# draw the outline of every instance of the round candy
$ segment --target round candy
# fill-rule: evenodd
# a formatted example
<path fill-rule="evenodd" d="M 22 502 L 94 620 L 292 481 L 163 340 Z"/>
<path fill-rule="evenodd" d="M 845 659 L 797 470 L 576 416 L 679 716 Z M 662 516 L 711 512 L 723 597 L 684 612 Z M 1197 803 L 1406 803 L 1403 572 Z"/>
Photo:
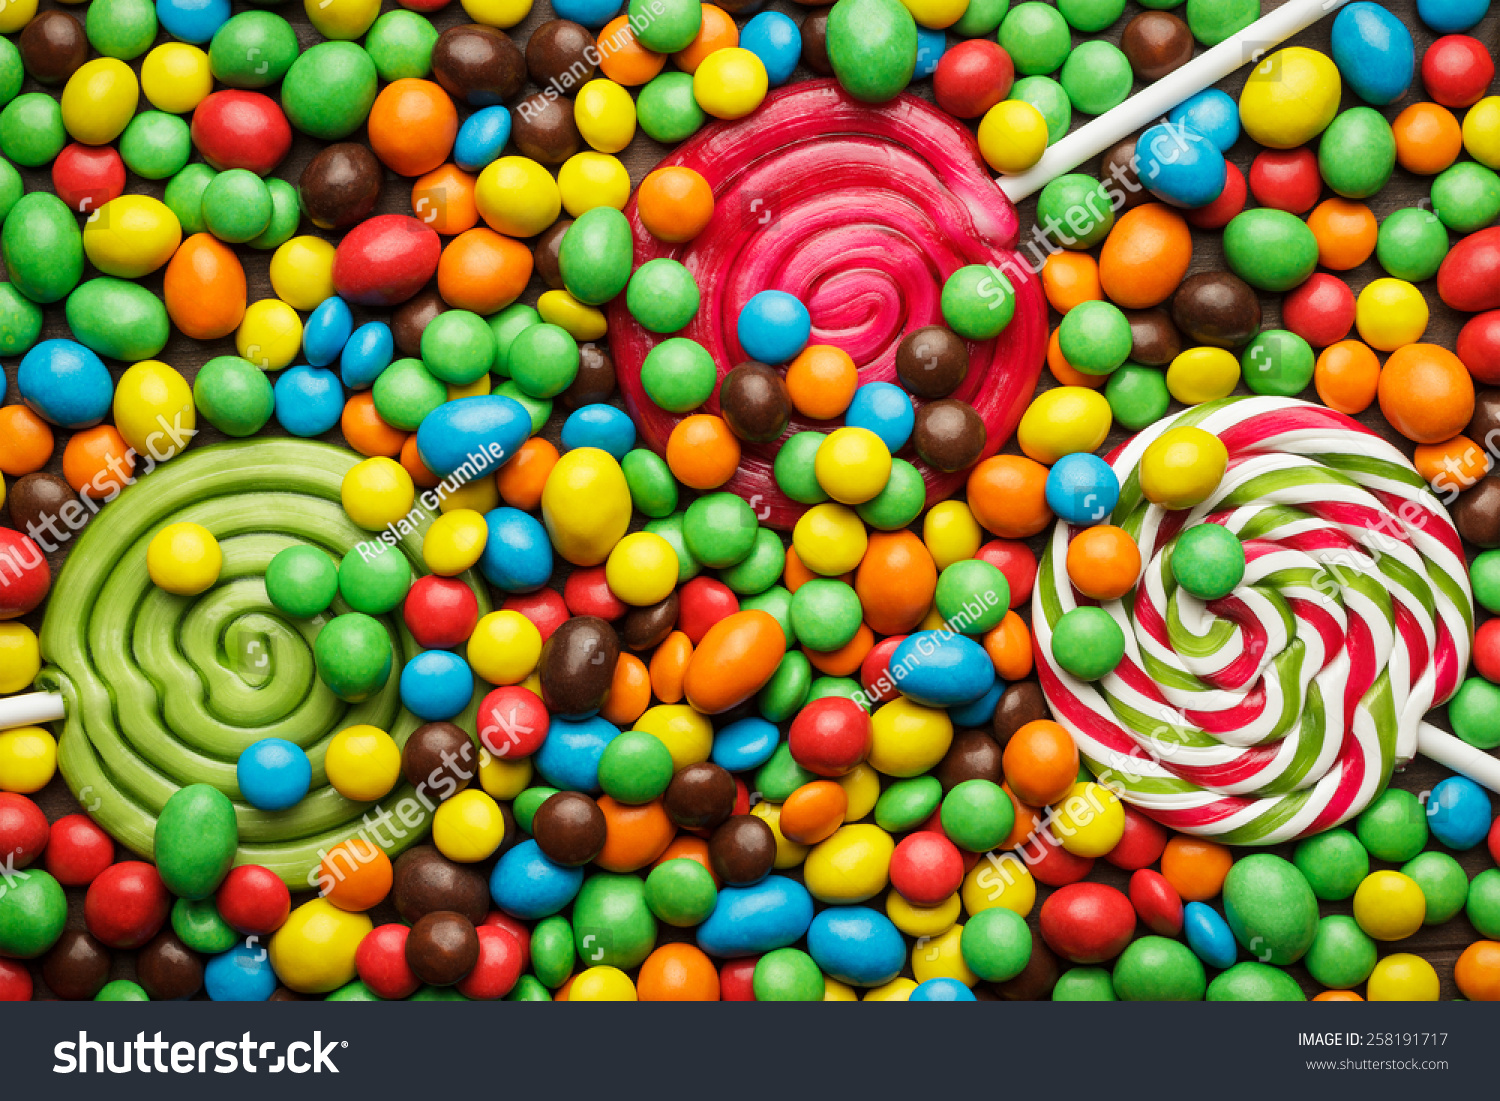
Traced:
<path fill-rule="evenodd" d="M 269 811 L 284 810 L 296 805 L 308 792 L 312 777 L 311 764 L 301 748 L 284 739 L 268 738 L 254 743 L 241 753 L 236 764 L 236 780 L 245 799 L 259 809 Z"/>

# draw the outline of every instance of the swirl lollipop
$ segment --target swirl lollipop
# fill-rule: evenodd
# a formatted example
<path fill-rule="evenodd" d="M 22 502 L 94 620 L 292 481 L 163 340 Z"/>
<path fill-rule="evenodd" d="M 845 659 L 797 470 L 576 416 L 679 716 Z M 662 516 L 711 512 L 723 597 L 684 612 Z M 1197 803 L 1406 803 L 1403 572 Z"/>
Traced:
<path fill-rule="evenodd" d="M 1046 311 L 1039 284 L 1014 251 L 1019 230 L 1016 212 L 987 173 L 971 134 L 932 106 L 907 95 L 878 108 L 857 102 L 830 81 L 815 81 L 775 93 L 748 120 L 712 125 L 660 164 L 691 167 L 705 177 L 716 195 L 714 216 L 702 233 L 687 245 L 671 246 L 652 237 L 639 218 L 633 198 L 628 206 L 637 263 L 668 256 L 685 264 L 703 292 L 697 317 L 679 334 L 697 341 L 711 354 L 721 376 L 747 359 L 736 338 L 736 318 L 749 299 L 765 289 L 789 292 L 810 308 L 813 342 L 838 345 L 859 365 L 860 382 L 894 381 L 896 350 L 905 333 L 941 321 L 940 296 L 944 282 L 956 269 L 973 264 L 994 264 L 1012 283 L 1017 301 L 1013 319 L 997 339 L 969 344 L 969 375 L 953 396 L 974 406 L 986 426 L 985 458 L 1008 439 L 1035 387 L 1046 346 Z M 661 453 L 677 419 L 647 398 L 639 376 L 645 356 L 660 339 L 634 322 L 621 295 L 609 309 L 611 344 L 624 401 L 646 444 Z M 789 528 L 803 509 L 779 491 L 770 471 L 777 444 L 745 445 L 740 469 L 723 488 L 764 502 L 772 526 Z M 930 502 L 953 494 L 964 475 L 939 473 L 919 462 Z M 785 435 L 831 424 L 792 423 Z M 717 412 L 717 396 L 705 408 Z"/>
<path fill-rule="evenodd" d="M 1064 613 L 1090 603 L 1072 587 L 1064 563 L 1075 527 L 1057 523 L 1043 558 L 1032 604 L 1039 675 L 1048 703 L 1098 774 L 1110 777 L 1123 797 L 1169 827 L 1235 844 L 1274 844 L 1327 829 L 1358 813 L 1419 750 L 1493 785 L 1496 761 L 1423 723 L 1425 712 L 1451 697 L 1466 671 L 1473 630 L 1473 607 L 1460 540 L 1446 512 L 1397 448 L 1340 413 L 1296 400 L 1252 396 L 1208 403 L 1149 427 L 1108 456 L 1122 490 L 1112 521 L 1136 539 L 1144 565 L 1133 592 L 1101 605 L 1125 633 L 1125 658 L 1097 683 L 1080 680 L 1063 669 L 1053 654 L 1053 636 Z M 1211 495 L 1190 509 L 1168 510 L 1145 499 L 1140 465 L 1148 446 L 1169 430 L 1192 425 L 1218 437 L 1228 451 L 1227 471 Z M 1205 602 L 1178 585 L 1170 563 L 1183 533 L 1206 523 L 1221 525 L 1244 541 L 1245 573 L 1231 593 Z"/>

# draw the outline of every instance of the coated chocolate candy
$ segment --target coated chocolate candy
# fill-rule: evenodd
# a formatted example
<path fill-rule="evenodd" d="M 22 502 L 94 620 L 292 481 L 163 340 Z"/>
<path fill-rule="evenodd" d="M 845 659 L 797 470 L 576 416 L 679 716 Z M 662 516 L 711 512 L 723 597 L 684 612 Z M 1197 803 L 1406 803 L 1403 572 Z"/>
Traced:
<path fill-rule="evenodd" d="M 428 913 L 445 910 L 458 912 L 473 922 L 482 921 L 488 912 L 490 901 L 488 887 L 484 876 L 475 868 L 450 861 L 431 845 L 419 845 L 405 852 L 394 862 L 391 901 L 404 921 L 414 923 Z"/>
<path fill-rule="evenodd" d="M 199 956 L 185 946 L 170 929 L 162 932 L 141 950 L 136 960 L 137 978 L 143 988 L 154 1001 L 171 1001 L 190 997 L 203 988 L 204 968 Z"/>
<path fill-rule="evenodd" d="M 736 795 L 736 788 L 733 777 L 723 768 L 709 761 L 686 766 L 674 775 L 664 795 L 664 807 L 669 818 L 680 827 L 690 829 L 713 828 L 726 821 L 733 812 Z"/>
<path fill-rule="evenodd" d="M 1177 328 L 1197 343 L 1225 348 L 1236 348 L 1246 343 L 1260 331 L 1262 312 L 1257 294 L 1246 282 L 1226 271 L 1193 274 L 1182 282 L 1172 301 L 1172 317 Z"/>
<path fill-rule="evenodd" d="M 969 357 L 966 343 L 947 327 L 934 325 L 915 330 L 903 339 L 897 350 L 896 369 L 901 384 L 913 395 L 926 399 L 946 398 L 963 382 L 969 367 Z"/>
<path fill-rule="evenodd" d="M 802 22 L 800 30 L 802 62 L 813 72 L 821 76 L 828 77 L 833 75 L 832 65 L 828 55 L 827 42 L 828 14 L 826 10 L 819 10 L 808 15 Z"/>
<path fill-rule="evenodd" d="M 763 878 L 771 871 L 776 853 L 776 843 L 774 831 L 762 818 L 748 814 L 732 816 L 716 829 L 709 840 L 709 853 L 712 869 L 725 886 L 742 886 L 752 884 Z"/>
<path fill-rule="evenodd" d="M 299 178 L 299 195 L 304 212 L 315 225 L 325 229 L 342 228 L 362 221 L 373 212 L 379 197 L 383 168 L 368 147 L 359 143 L 344 142 L 328 146 L 310 160 Z"/>
<path fill-rule="evenodd" d="M 560 625 L 543 646 L 539 662 L 540 687 L 543 701 L 550 712 L 560 715 L 582 715 L 594 712 L 601 706 L 610 688 L 620 651 L 620 639 L 608 621 L 594 616 L 574 616 Z"/>
<path fill-rule="evenodd" d="M 414 974 L 425 983 L 436 986 L 447 986 L 459 982 L 474 969 L 479 957 L 479 941 L 474 923 L 462 914 L 450 911 L 436 911 L 425 915 L 413 925 L 405 943 L 405 959 Z"/>
<path fill-rule="evenodd" d="M 1132 345 L 1130 359 L 1139 364 L 1150 366 L 1167 366 L 1182 350 L 1182 338 L 1168 311 L 1160 306 L 1147 309 L 1125 311 L 1131 330 Z"/>
<path fill-rule="evenodd" d="M 570 20 L 554 19 L 540 25 L 532 33 L 527 43 L 525 53 L 526 66 L 532 81 L 544 90 L 550 87 L 565 95 L 575 94 L 582 85 L 594 77 L 597 67 L 596 39 L 586 28 Z"/>
<path fill-rule="evenodd" d="M 995 742 L 1003 748 L 1014 733 L 1027 723 L 1050 716 L 1040 685 L 1035 681 L 1028 680 L 1010 685 L 1002 695 L 992 721 Z"/>
<path fill-rule="evenodd" d="M 1136 138 L 1132 137 L 1123 140 L 1110 148 L 1102 155 L 1099 173 L 1100 180 L 1111 199 L 1119 202 L 1117 215 L 1151 200 L 1152 196 L 1145 190 L 1134 167 L 1136 152 Z"/>
<path fill-rule="evenodd" d="M 1148 82 L 1157 80 L 1185 64 L 1193 55 L 1194 41 L 1190 28 L 1184 20 L 1168 11 L 1148 10 L 1138 14 L 1126 24 L 1120 42 L 1120 48 L 1128 60 L 1135 75 L 1139 80 Z"/>
<path fill-rule="evenodd" d="M 987 733 L 980 730 L 967 730 L 956 733 L 947 753 L 936 767 L 935 774 L 945 793 L 961 782 L 982 778 L 998 785 L 1003 779 L 1001 746 Z"/>
<path fill-rule="evenodd" d="M 532 824 L 532 833 L 543 854 L 554 863 L 566 867 L 582 866 L 597 857 L 604 847 L 607 837 L 607 821 L 595 800 L 582 792 L 560 791 L 548 798 L 535 813 Z"/>
<path fill-rule="evenodd" d="M 492 105 L 514 97 L 524 85 L 527 73 L 525 58 L 508 35 L 492 27 L 478 24 L 463 24 L 446 29 L 439 37 L 432 50 L 431 61 L 433 79 L 454 98 L 475 106 Z"/>
<path fill-rule="evenodd" d="M 1458 531 L 1465 540 L 1485 549 L 1500 547 L 1500 476 L 1488 475 L 1472 488 L 1460 494 L 1451 507 L 1451 514 Z"/>
<path fill-rule="evenodd" d="M 947 398 L 923 405 L 915 414 L 914 444 L 918 454 L 928 465 L 945 472 L 958 471 L 970 465 L 977 459 L 985 444 L 986 432 L 983 422 L 971 405 L 956 399 Z"/>
<path fill-rule="evenodd" d="M 25 26 L 16 42 L 26 72 L 42 84 L 59 84 L 65 81 L 88 59 L 89 45 L 84 28 L 76 18 L 67 12 L 52 10 L 40 13 Z"/>
<path fill-rule="evenodd" d="M 616 376 L 613 360 L 606 348 L 594 343 L 586 343 L 579 346 L 579 367 L 573 383 L 560 396 L 564 406 L 571 410 L 587 405 L 607 402 L 616 391 Z"/>
<path fill-rule="evenodd" d="M 420 357 L 421 351 L 420 343 L 422 334 L 428 325 L 434 318 L 449 308 L 435 287 L 427 287 L 394 310 L 390 322 L 395 345 L 402 355 L 409 357 Z"/>
<path fill-rule="evenodd" d="M 91 1000 L 109 979 L 111 959 L 108 949 L 90 934 L 81 930 L 69 930 L 64 932 L 42 960 L 42 977 L 48 988 L 59 998 L 65 1000 Z"/>
<path fill-rule="evenodd" d="M 564 289 L 565 285 L 560 269 L 560 252 L 562 240 L 568 229 L 573 223 L 572 219 L 561 218 L 539 236 L 533 249 L 535 269 L 538 276 L 552 289 Z"/>
<path fill-rule="evenodd" d="M 22 476 L 11 485 L 8 500 L 10 516 L 13 525 L 18 531 L 38 533 L 50 542 L 55 540 L 57 534 L 71 530 L 66 525 L 70 520 L 81 525 L 91 513 L 79 505 L 80 515 L 74 517 L 72 508 L 65 517 L 61 511 L 71 502 L 77 505 L 77 495 L 63 478 L 51 473 L 38 472 Z M 57 532 L 49 536 L 48 531 L 55 523 Z"/>
<path fill-rule="evenodd" d="M 638 651 L 653 648 L 665 639 L 676 626 L 680 610 L 680 598 L 675 590 L 663 600 L 650 606 L 634 608 L 623 617 L 620 626 L 620 639 L 627 648 Z"/>
<path fill-rule="evenodd" d="M 522 154 L 542 164 L 553 166 L 561 165 L 582 148 L 582 138 L 574 120 L 573 101 L 565 98 L 551 97 L 538 93 L 520 101 L 513 113 L 512 142 Z"/>
<path fill-rule="evenodd" d="M 445 799 L 467 787 L 478 771 L 478 753 L 472 740 L 462 728 L 451 722 L 431 722 L 418 727 L 409 737 L 402 751 L 402 771 L 406 780 L 433 801 Z"/>
<path fill-rule="evenodd" d="M 721 415 L 734 433 L 742 439 L 753 442 L 769 442 L 779 438 L 787 426 L 791 412 L 791 400 L 784 380 L 779 372 L 762 363 L 751 361 L 739 365 L 730 371 L 721 382 L 719 399 Z"/>

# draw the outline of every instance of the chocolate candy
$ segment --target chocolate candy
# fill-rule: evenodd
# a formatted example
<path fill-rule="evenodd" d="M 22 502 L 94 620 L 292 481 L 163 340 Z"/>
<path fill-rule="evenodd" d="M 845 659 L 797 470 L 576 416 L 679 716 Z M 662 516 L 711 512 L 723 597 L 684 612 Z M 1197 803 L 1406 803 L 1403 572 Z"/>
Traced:
<path fill-rule="evenodd" d="M 1162 307 L 1154 307 L 1149 309 L 1125 311 L 1131 330 L 1132 345 L 1130 359 L 1137 363 L 1148 366 L 1166 366 L 1182 351 L 1182 338 L 1169 313 Z"/>
<path fill-rule="evenodd" d="M 1194 41 L 1190 28 L 1184 20 L 1168 11 L 1148 10 L 1138 14 L 1126 24 L 1120 42 L 1120 48 L 1125 55 L 1137 79 L 1146 82 L 1157 80 L 1185 64 L 1193 57 Z"/>
<path fill-rule="evenodd" d="M 620 651 L 620 638 L 608 621 L 594 616 L 575 616 L 560 624 L 543 646 L 538 666 L 542 699 L 550 713 L 561 715 L 583 715 L 598 710 L 610 688 Z"/>
<path fill-rule="evenodd" d="M 572 99 L 549 97 L 539 93 L 521 100 L 512 114 L 512 141 L 522 154 L 542 164 L 553 166 L 561 165 L 582 148 L 582 138 L 575 122 Z"/>
<path fill-rule="evenodd" d="M 1493 453 L 1492 442 L 1500 447 L 1500 388 L 1490 387 L 1478 387 L 1475 396 L 1475 411 L 1463 435 L 1481 447 Z M 26 479 L 22 478 L 13 489 L 13 494 Z"/>
<path fill-rule="evenodd" d="M 80 930 L 67 930 L 42 959 L 41 970 L 43 979 L 49 989 L 61 1000 L 91 1000 L 108 981 L 111 965 L 111 957 L 107 948 L 87 932 Z"/>
<path fill-rule="evenodd" d="M 1059 976 L 1059 965 L 1056 957 L 1040 937 L 1034 937 L 1031 955 L 1021 974 L 994 986 L 1001 999 L 1009 1001 L 1037 1001 L 1049 998 Z"/>
<path fill-rule="evenodd" d="M 474 923 L 462 914 L 450 911 L 437 911 L 425 915 L 413 925 L 405 943 L 405 960 L 417 978 L 433 986 L 449 986 L 460 981 L 474 969 L 479 957 L 479 941 Z"/>
<path fill-rule="evenodd" d="M 402 355 L 410 357 L 420 357 L 420 343 L 422 334 L 429 323 L 437 316 L 449 308 L 435 287 L 429 286 L 394 310 L 390 323 L 395 345 Z"/>
<path fill-rule="evenodd" d="M 663 806 L 669 818 L 680 827 L 688 829 L 711 829 L 726 821 L 733 812 L 736 795 L 736 786 L 730 773 L 723 768 L 710 762 L 702 762 L 687 766 L 676 773 L 665 792 Z"/>
<path fill-rule="evenodd" d="M 532 833 L 543 854 L 554 863 L 567 867 L 582 866 L 597 857 L 604 847 L 607 837 L 607 822 L 595 800 L 580 792 L 560 791 L 548 798 L 535 813 L 532 824 Z"/>
<path fill-rule="evenodd" d="M 1136 152 L 1136 139 L 1132 137 L 1124 140 L 1107 150 L 1102 156 L 1098 175 L 1107 195 L 1119 203 L 1117 215 L 1151 200 L 1152 196 L 1145 190 L 1134 167 Z M 1122 197 L 1116 200 L 1116 194 Z"/>
<path fill-rule="evenodd" d="M 485 920 L 490 904 L 488 886 L 483 875 L 475 868 L 450 861 L 431 845 L 419 845 L 402 854 L 394 863 L 391 901 L 404 921 L 412 924 L 428 913 L 446 910 L 456 911 L 475 923 Z"/>
<path fill-rule="evenodd" d="M 923 405 L 916 413 L 913 437 L 917 454 L 929 465 L 943 472 L 958 471 L 970 465 L 977 459 L 985 444 L 986 432 L 983 422 L 971 405 L 956 399 L 946 398 Z"/>
<path fill-rule="evenodd" d="M 810 14 L 803 20 L 800 28 L 801 50 L 801 60 L 811 71 L 821 76 L 828 77 L 833 75 L 833 70 L 827 49 L 828 14 L 826 10 L 820 10 Z"/>
<path fill-rule="evenodd" d="M 983 779 L 999 785 L 1003 779 L 1001 747 L 990 735 L 980 730 L 967 730 L 956 733 L 947 753 L 939 763 L 934 773 L 946 793 L 958 784 L 973 779 Z"/>
<path fill-rule="evenodd" d="M 789 422 L 792 407 L 788 390 L 780 373 L 763 363 L 752 361 L 735 366 L 722 380 L 719 393 L 720 413 L 733 432 L 742 439 L 754 442 L 770 442 L 780 437 Z"/>
<path fill-rule="evenodd" d="M 202 962 L 198 955 L 186 947 L 169 928 L 162 932 L 142 949 L 136 959 L 137 979 L 152 999 L 158 1001 L 171 1001 L 190 997 L 203 988 L 204 970 Z"/>
<path fill-rule="evenodd" d="M 303 210 L 314 224 L 325 229 L 342 228 L 362 221 L 372 213 L 378 201 L 384 169 L 369 148 L 362 144 L 345 142 L 331 145 L 321 151 L 309 161 L 300 176 L 298 191 Z"/>
<path fill-rule="evenodd" d="M 627 648 L 638 651 L 653 648 L 666 638 L 675 627 L 680 613 L 680 600 L 676 590 L 656 604 L 631 609 L 620 622 L 620 639 Z"/>
<path fill-rule="evenodd" d="M 946 398 L 963 382 L 969 367 L 968 347 L 963 340 L 944 326 L 932 325 L 915 330 L 903 339 L 897 349 L 896 368 L 900 383 L 913 395 L 926 399 Z"/>
<path fill-rule="evenodd" d="M 728 819 L 714 831 L 709 840 L 709 854 L 712 870 L 724 885 L 742 886 L 754 883 L 765 877 L 772 869 L 776 853 L 775 833 L 762 818 L 748 814 L 740 814 Z"/>
<path fill-rule="evenodd" d="M 1257 294 L 1246 282 L 1226 271 L 1192 274 L 1181 283 L 1172 300 L 1172 318 L 1178 329 L 1197 343 L 1225 348 L 1236 348 L 1246 343 L 1260 331 L 1262 312 Z"/>
<path fill-rule="evenodd" d="M 478 770 L 478 755 L 473 741 L 462 728 L 451 722 L 430 722 L 419 727 L 411 734 L 402 750 L 402 771 L 407 781 L 434 802 L 448 798 L 467 787 Z"/>
<path fill-rule="evenodd" d="M 562 239 L 573 223 L 572 219 L 561 218 L 539 236 L 533 249 L 536 274 L 552 289 L 564 289 L 565 285 L 560 269 L 560 252 Z"/>
<path fill-rule="evenodd" d="M 607 402 L 616 390 L 616 376 L 613 360 L 607 349 L 594 343 L 586 343 L 579 346 L 580 362 L 574 381 L 560 396 L 563 406 L 571 410 L 587 405 Z"/>
<path fill-rule="evenodd" d="M 1009 685 L 1001 697 L 992 721 L 994 740 L 1003 748 L 1018 729 L 1030 722 L 1048 718 L 1050 713 L 1038 682 L 1029 680 Z"/>
<path fill-rule="evenodd" d="M 284 986 L 278 985 L 267 1001 L 276 1002 L 306 1001 L 310 999 Z"/>
<path fill-rule="evenodd" d="M 526 66 L 532 81 L 544 90 L 550 87 L 565 95 L 574 94 L 583 84 L 592 79 L 597 69 L 596 39 L 586 28 L 571 20 L 553 19 L 540 25 L 531 34 L 525 50 Z"/>
<path fill-rule="evenodd" d="M 525 60 L 519 49 L 508 35 L 492 27 L 478 24 L 462 24 L 447 29 L 439 37 L 432 50 L 431 61 L 433 79 L 454 98 L 475 106 L 492 105 L 514 97 L 524 85 L 527 73 Z"/>
<path fill-rule="evenodd" d="M 1485 549 L 1500 547 L 1500 476 L 1490 475 L 1480 480 L 1478 484 L 1460 494 L 1450 509 L 1451 514 L 1458 531 L 1465 540 Z"/>
<path fill-rule="evenodd" d="M 60 10 L 49 10 L 39 14 L 26 25 L 16 42 L 25 71 L 39 82 L 48 85 L 64 83 L 88 58 L 89 45 L 83 25 L 72 15 Z"/>
<path fill-rule="evenodd" d="M 79 516 L 73 516 L 74 509 L 68 509 L 69 515 L 64 517 L 61 511 L 71 502 L 78 504 L 77 495 L 64 479 L 54 474 L 38 472 L 25 475 L 15 481 L 10 488 L 8 503 L 13 526 L 19 531 L 38 534 L 52 543 L 61 533 L 71 530 L 67 525 L 68 520 L 81 524 L 84 519 L 92 515 L 88 509 L 78 506 Z M 54 523 L 57 530 L 48 533 Z"/>

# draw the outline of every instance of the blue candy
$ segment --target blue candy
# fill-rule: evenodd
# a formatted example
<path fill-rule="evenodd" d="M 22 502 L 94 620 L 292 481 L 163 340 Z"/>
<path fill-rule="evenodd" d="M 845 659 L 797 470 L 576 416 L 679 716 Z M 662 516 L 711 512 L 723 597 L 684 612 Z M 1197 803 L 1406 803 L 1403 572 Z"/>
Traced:
<path fill-rule="evenodd" d="M 443 479 L 462 472 L 467 481 L 494 470 L 514 455 L 531 433 L 531 416 L 519 402 L 501 395 L 483 395 L 449 401 L 430 413 L 423 421 L 417 433 L 418 454 L 429 469 Z"/>
<path fill-rule="evenodd" d="M 1191 208 L 1205 206 L 1219 197 L 1225 185 L 1227 167 L 1222 153 L 1212 140 L 1192 129 L 1171 123 L 1152 126 L 1142 134 L 1137 143 L 1136 152 L 1140 180 L 1152 195 L 1172 206 Z"/>
<path fill-rule="evenodd" d="M 1444 35 L 1466 31 L 1478 24 L 1488 12 L 1490 0 L 1417 0 L 1417 12 L 1419 17 L 1435 34 Z"/>
<path fill-rule="evenodd" d="M 1459 851 L 1471 849 L 1486 839 L 1491 823 L 1491 802 L 1488 795 L 1481 786 L 1466 777 L 1454 776 L 1441 781 L 1433 788 L 1426 802 L 1429 828 L 1442 844 Z"/>
<path fill-rule="evenodd" d="M 918 44 L 913 80 L 919 80 L 932 76 L 947 49 L 947 41 L 945 31 L 927 28 L 919 25 L 917 28 Z"/>
<path fill-rule="evenodd" d="M 1045 495 L 1048 506 L 1060 519 L 1076 524 L 1091 525 L 1105 520 L 1118 503 L 1120 489 L 1117 477 L 1111 467 L 1096 455 L 1080 452 L 1063 456 L 1050 470 L 1045 485 Z"/>
<path fill-rule="evenodd" d="M 908 1001 L 917 1002 L 949 1002 L 978 1001 L 970 988 L 956 979 L 945 977 L 940 977 L 927 980 L 916 987 L 909 996 Z"/>
<path fill-rule="evenodd" d="M 313 310 L 304 326 L 303 337 L 303 350 L 310 364 L 319 367 L 326 366 L 338 357 L 353 332 L 353 316 L 348 304 L 335 294 L 326 299 Z"/>
<path fill-rule="evenodd" d="M 173 37 L 188 43 L 201 44 L 209 42 L 220 27 L 230 18 L 231 10 L 230 0 L 157 0 L 156 7 L 157 18 L 162 28 Z"/>
<path fill-rule="evenodd" d="M 419 654 L 404 665 L 400 678 L 400 696 L 403 706 L 419 718 L 428 722 L 449 720 L 461 713 L 469 705 L 474 689 L 473 674 L 466 660 L 453 652 L 442 650 L 430 650 Z"/>
<path fill-rule="evenodd" d="M 99 423 L 109 411 L 113 395 L 113 383 L 109 372 L 98 355 L 81 344 L 67 339 L 49 339 L 36 344 L 21 360 L 17 374 L 17 393 L 31 410 L 51 423 L 67 429 L 82 429 Z"/>
<path fill-rule="evenodd" d="M 491 874 L 489 886 L 492 899 L 501 910 L 522 920 L 535 920 L 558 912 L 571 902 L 581 887 L 585 875 L 582 867 L 563 867 L 552 862 L 542 853 L 535 840 L 526 840 L 503 855 Z"/>
<path fill-rule="evenodd" d="M 967 704 L 979 700 L 990 690 L 996 680 L 994 667 L 984 649 L 976 642 L 962 635 L 947 631 L 929 630 L 916 632 L 905 639 L 892 654 L 890 665 L 891 676 L 902 694 L 923 705 L 937 707 Z"/>
<path fill-rule="evenodd" d="M 281 738 L 267 738 L 253 743 L 240 754 L 236 767 L 236 779 L 243 797 L 254 807 L 268 811 L 284 810 L 297 804 L 309 791 L 311 780 L 311 764 L 305 752 L 296 744 Z"/>
<path fill-rule="evenodd" d="M 785 83 L 791 76 L 800 58 L 801 50 L 801 38 L 798 24 L 787 15 L 777 12 L 764 12 L 749 20 L 740 32 L 739 46 L 755 54 L 765 66 L 770 86 L 774 87 Z"/>
<path fill-rule="evenodd" d="M 1364 0 L 1357 0 L 1342 9 L 1335 18 L 1331 33 L 1332 56 L 1343 78 L 1359 97 L 1378 107 L 1392 103 L 1404 95 L 1414 76 L 1416 61 L 1415 47 L 1409 30 L 1382 5 Z"/>
<path fill-rule="evenodd" d="M 394 353 L 394 342 L 391 330 L 385 322 L 370 322 L 356 329 L 344 346 L 340 358 L 340 372 L 344 384 L 352 389 L 367 389 L 392 362 Z"/>
<path fill-rule="evenodd" d="M 730 772 L 742 772 L 761 767 L 773 754 L 779 742 L 779 731 L 776 725 L 764 719 L 752 717 L 740 720 L 721 729 L 714 735 L 711 756 L 713 763 Z"/>
<path fill-rule="evenodd" d="M 981 727 L 990 723 L 1006 686 L 1005 682 L 997 679 L 994 685 L 982 696 L 974 702 L 951 708 L 949 714 L 951 721 L 958 727 Z"/>
<path fill-rule="evenodd" d="M 478 110 L 462 124 L 455 141 L 453 155 L 457 166 L 470 173 L 477 173 L 499 157 L 512 132 L 512 123 L 509 111 L 504 106 L 496 105 Z"/>
<path fill-rule="evenodd" d="M 910 396 L 899 386 L 885 382 L 871 382 L 858 387 L 845 414 L 846 425 L 864 428 L 879 436 L 893 455 L 908 442 L 914 428 L 915 412 Z"/>
<path fill-rule="evenodd" d="M 634 424 L 625 412 L 609 404 L 597 403 L 580 407 L 567 417 L 561 431 L 561 441 L 564 451 L 585 447 L 593 447 L 606 451 L 619 461 L 635 446 L 636 434 Z"/>
<path fill-rule="evenodd" d="M 1240 131 L 1240 124 L 1238 106 L 1233 98 L 1220 89 L 1208 89 L 1191 97 L 1170 112 L 1168 120 L 1179 126 L 1186 126 L 1210 139 L 1221 152 L 1228 152 L 1238 138 Z"/>
<path fill-rule="evenodd" d="M 538 773 L 550 784 L 560 789 L 595 794 L 601 790 L 598 778 L 598 766 L 605 748 L 621 731 L 602 717 L 594 716 L 573 721 L 553 715 L 543 745 L 532 758 Z"/>
<path fill-rule="evenodd" d="M 707 954 L 720 957 L 739 957 L 759 954 L 793 944 L 806 933 L 813 918 L 813 903 L 810 895 L 802 884 L 781 875 L 770 875 L 751 886 L 722 888 L 718 895 L 714 910 L 697 929 L 697 945 Z"/>
<path fill-rule="evenodd" d="M 328 431 L 340 422 L 344 406 L 344 392 L 337 376 L 331 370 L 300 365 L 286 370 L 278 377 L 273 389 L 276 419 L 290 434 L 302 437 L 316 437 Z"/>
<path fill-rule="evenodd" d="M 511 507 L 502 507 L 490 511 L 485 517 L 488 533 L 486 545 L 479 564 L 482 573 L 491 584 L 507 593 L 531 592 L 543 587 L 552 575 L 553 557 L 551 543 L 541 522 L 529 514 Z"/>
<path fill-rule="evenodd" d="M 806 307 L 793 295 L 774 290 L 760 292 L 750 299 L 738 316 L 736 335 L 747 358 L 769 364 L 782 364 L 796 357 L 808 343 L 811 330 L 810 316 Z"/>
<path fill-rule="evenodd" d="M 601 27 L 620 12 L 623 5 L 622 0 L 554 0 L 553 13 L 557 18 L 571 20 L 589 28 Z"/>
<path fill-rule="evenodd" d="M 823 972 L 842 982 L 862 986 L 877 986 L 898 976 L 905 962 L 905 942 L 893 923 L 883 914 L 864 906 L 841 906 L 825 909 L 815 917 L 807 933 L 808 952 Z"/>
<path fill-rule="evenodd" d="M 1183 931 L 1190 948 L 1205 964 L 1218 969 L 1226 969 L 1233 965 L 1238 953 L 1238 947 L 1233 933 L 1224 918 L 1216 911 L 1202 902 L 1190 901 L 1185 904 L 1183 911 Z"/>
<path fill-rule="evenodd" d="M 221 1002 L 242 1001 L 246 1002 L 267 1001 L 276 989 L 277 979 L 270 962 L 266 943 L 241 943 L 226 952 L 211 958 L 204 968 L 204 985 L 209 999 Z"/>

